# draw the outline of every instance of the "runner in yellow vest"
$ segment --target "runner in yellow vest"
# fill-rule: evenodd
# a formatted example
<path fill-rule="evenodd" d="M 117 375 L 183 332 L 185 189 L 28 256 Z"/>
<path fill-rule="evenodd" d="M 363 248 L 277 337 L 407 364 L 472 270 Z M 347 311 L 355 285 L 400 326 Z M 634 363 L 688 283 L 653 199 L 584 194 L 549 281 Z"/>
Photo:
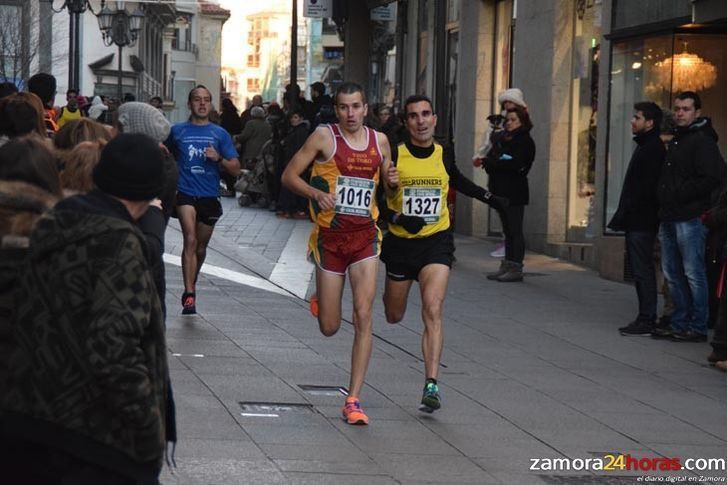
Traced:
<path fill-rule="evenodd" d="M 508 201 L 475 184 L 460 173 L 453 159 L 433 138 L 437 120 L 430 99 L 421 95 L 409 96 L 405 103 L 406 124 L 411 141 L 398 145 L 391 155 L 396 165 L 399 183 L 395 191 L 387 187 L 387 202 L 389 231 L 383 240 L 381 258 L 386 265 L 386 279 L 383 299 L 387 321 L 396 324 L 404 317 L 409 292 L 414 280 L 419 281 L 422 303 L 422 317 L 424 325 L 422 344 L 425 368 L 425 386 L 419 410 L 429 413 L 440 408 L 441 403 L 437 379 L 443 343 L 442 310 L 455 250 L 446 200 L 450 184 L 459 192 L 499 209 L 508 205 Z"/>
<path fill-rule="evenodd" d="M 69 122 L 83 117 L 82 113 L 78 106 L 77 100 L 78 92 L 74 89 L 69 89 L 66 95 L 67 101 L 67 105 L 59 110 L 57 121 L 58 129 L 59 129 Z"/>

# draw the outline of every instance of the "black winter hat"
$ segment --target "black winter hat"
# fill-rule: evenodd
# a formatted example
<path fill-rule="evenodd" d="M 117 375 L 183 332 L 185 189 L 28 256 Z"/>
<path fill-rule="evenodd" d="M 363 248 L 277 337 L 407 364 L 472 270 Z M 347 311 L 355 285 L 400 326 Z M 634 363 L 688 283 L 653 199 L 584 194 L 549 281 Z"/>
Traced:
<path fill-rule="evenodd" d="M 163 155 L 158 143 L 146 135 L 140 134 L 122 134 L 108 143 L 102 151 L 99 162 L 93 171 L 93 181 L 100 190 L 110 195 L 123 199 L 135 201 L 151 200 L 159 196 L 163 189 L 164 183 L 164 170 Z"/>

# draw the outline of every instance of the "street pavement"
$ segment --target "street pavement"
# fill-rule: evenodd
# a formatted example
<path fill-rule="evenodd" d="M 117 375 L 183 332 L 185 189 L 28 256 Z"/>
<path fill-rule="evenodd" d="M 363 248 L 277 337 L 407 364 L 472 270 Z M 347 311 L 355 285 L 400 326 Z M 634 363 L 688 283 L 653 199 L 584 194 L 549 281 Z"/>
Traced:
<path fill-rule="evenodd" d="M 344 321 L 338 334 L 327 339 L 320 332 L 303 299 L 312 291 L 312 266 L 303 258 L 310 222 L 278 219 L 269 210 L 237 207 L 235 199 L 223 199 L 225 213 L 215 231 L 197 289 L 197 316 L 181 316 L 179 299 L 183 290 L 180 266 L 181 232 L 173 219 L 167 232 L 167 337 L 171 375 L 176 401 L 179 438 L 175 454 L 177 467 L 164 467 L 163 484 L 437 484 L 460 483 L 485 484 L 634 483 L 644 476 L 699 481 L 699 476 L 724 477 L 727 471 L 530 470 L 534 459 L 580 459 L 629 454 L 633 457 L 727 458 L 727 375 L 707 366 L 707 343 L 679 343 L 618 335 L 616 328 L 629 322 L 637 312 L 633 287 L 605 280 L 592 271 L 540 255 L 527 253 L 525 283 L 506 284 L 487 281 L 484 274 L 497 268 L 499 261 L 488 256 L 495 244 L 486 240 L 456 236 L 457 253 L 445 304 L 445 341 L 440 378 L 443 408 L 430 416 L 417 411 L 424 380 L 421 352 L 421 306 L 417 286 L 413 286 L 406 317 L 397 325 L 386 324 L 379 295 L 374 308 L 374 350 L 361 399 L 371 425 L 350 427 L 339 417 L 349 376 L 351 336 L 351 291 L 344 290 Z M 381 265 L 378 290 L 381 295 L 384 272 Z"/>

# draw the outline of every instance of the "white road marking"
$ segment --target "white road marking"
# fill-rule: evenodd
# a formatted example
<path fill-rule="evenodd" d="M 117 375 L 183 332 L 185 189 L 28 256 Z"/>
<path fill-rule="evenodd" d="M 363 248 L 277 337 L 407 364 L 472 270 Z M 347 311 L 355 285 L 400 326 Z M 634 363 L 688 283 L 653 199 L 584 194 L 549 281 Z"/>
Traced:
<path fill-rule="evenodd" d="M 219 267 L 204 263 L 200 272 L 213 276 L 244 285 L 285 296 L 290 296 L 290 293 L 264 279 L 258 277 L 245 274 Z M 165 253 L 163 256 L 164 262 L 178 266 L 181 266 L 181 257 Z"/>
<path fill-rule="evenodd" d="M 304 299 L 314 270 L 314 265 L 307 261 L 306 257 L 308 241 L 311 229 L 311 224 L 298 222 L 286 244 L 277 263 L 274 268 L 270 277 L 270 281 L 281 286 L 300 298 Z"/>

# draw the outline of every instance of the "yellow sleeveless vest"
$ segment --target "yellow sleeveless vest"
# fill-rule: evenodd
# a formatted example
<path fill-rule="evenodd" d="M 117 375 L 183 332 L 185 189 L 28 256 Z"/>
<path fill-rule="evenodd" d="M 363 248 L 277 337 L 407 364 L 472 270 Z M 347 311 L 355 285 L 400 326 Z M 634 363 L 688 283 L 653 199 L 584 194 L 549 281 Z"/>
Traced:
<path fill-rule="evenodd" d="M 77 108 L 75 112 L 70 112 L 65 106 L 62 111 L 60 116 L 57 121 L 58 128 L 60 128 L 69 122 L 81 118 L 82 116 L 80 109 Z"/>
<path fill-rule="evenodd" d="M 402 227 L 396 224 L 389 224 L 389 231 L 396 236 L 403 238 L 423 238 L 448 229 L 450 225 L 449 213 L 447 203 L 447 196 L 449 188 L 449 177 L 443 161 L 443 150 L 441 145 L 435 143 L 432 155 L 424 159 L 414 157 L 403 143 L 398 146 L 397 168 L 399 173 L 400 182 L 397 191 L 392 195 L 387 194 L 387 205 L 390 210 L 402 214 L 423 217 L 427 223 L 418 234 L 411 234 Z"/>

